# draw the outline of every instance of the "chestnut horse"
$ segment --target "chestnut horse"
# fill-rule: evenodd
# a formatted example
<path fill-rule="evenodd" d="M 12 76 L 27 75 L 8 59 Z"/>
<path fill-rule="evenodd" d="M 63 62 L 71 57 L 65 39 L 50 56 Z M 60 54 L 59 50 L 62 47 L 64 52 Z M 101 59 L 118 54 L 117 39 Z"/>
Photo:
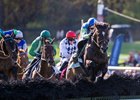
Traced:
<path fill-rule="evenodd" d="M 103 79 L 108 69 L 107 70 L 108 64 L 108 60 L 107 51 L 109 39 L 108 28 L 109 30 L 109 24 L 107 23 L 96 23 L 94 27 L 94 32 L 92 33 L 91 34 L 88 40 L 86 45 L 85 46 L 83 51 L 82 52 L 82 62 L 79 62 L 75 64 L 72 61 L 72 57 L 69 63 L 69 67 L 67 69 L 66 75 L 66 79 L 71 80 L 76 76 L 84 76 L 90 81 L 94 82 L 96 78 L 99 74 L 101 71 L 102 73 L 99 79 Z M 74 66 L 76 67 L 71 67 Z"/>
<path fill-rule="evenodd" d="M 28 56 L 27 57 L 27 52 L 21 49 L 19 50 L 18 51 L 18 57 L 17 61 L 22 68 L 25 69 L 29 63 Z"/>
<path fill-rule="evenodd" d="M 9 36 L 10 37 L 5 37 L 3 36 L 2 40 L 0 42 L 0 79 L 3 80 L 7 81 L 9 80 L 13 80 L 17 79 L 17 71 L 20 66 L 17 64 L 16 59 L 17 61 L 17 56 L 18 50 L 17 45 L 13 38 Z"/>
<path fill-rule="evenodd" d="M 53 79 L 55 76 L 53 68 L 55 66 L 54 57 L 53 59 L 54 53 L 54 49 L 51 43 L 47 40 L 43 41 L 45 42 L 45 45 L 41 47 L 41 53 L 42 51 L 41 56 L 41 58 L 40 56 L 37 60 L 36 58 L 36 61 L 31 62 L 25 70 L 27 70 L 24 74 L 22 78 L 22 79 L 29 78 L 33 78 L 33 79 L 37 77 L 42 77 L 46 79 L 51 79 L 49 78 Z"/>
<path fill-rule="evenodd" d="M 27 52 L 21 49 L 18 50 L 18 55 L 17 62 L 21 67 L 18 71 L 18 79 L 22 79 L 23 73 L 25 69 L 29 63 Z"/>

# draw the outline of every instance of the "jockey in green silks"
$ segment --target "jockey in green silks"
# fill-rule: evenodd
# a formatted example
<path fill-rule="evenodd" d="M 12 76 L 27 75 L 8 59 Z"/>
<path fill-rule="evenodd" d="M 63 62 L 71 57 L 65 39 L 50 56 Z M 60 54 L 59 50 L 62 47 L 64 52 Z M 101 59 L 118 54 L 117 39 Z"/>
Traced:
<path fill-rule="evenodd" d="M 50 32 L 48 30 L 44 30 L 39 34 L 41 35 L 37 37 L 31 44 L 31 48 L 29 50 L 29 54 L 34 57 L 39 57 L 37 56 L 41 55 L 41 46 L 45 45 L 44 44 L 43 39 L 48 39 L 51 43 L 52 41 L 52 40 Z M 56 50 L 54 47 L 54 55 L 56 55 Z"/>
<path fill-rule="evenodd" d="M 32 70 L 32 68 L 38 64 L 39 64 L 39 63 L 41 59 L 41 48 L 44 44 L 44 40 L 46 40 L 46 39 L 50 41 L 51 43 L 52 41 L 52 40 L 50 32 L 47 30 L 43 30 L 40 34 L 40 36 L 39 36 L 34 40 L 33 41 L 31 44 L 31 46 L 28 51 L 28 53 L 32 56 L 36 58 L 32 60 L 30 64 L 26 67 L 25 71 L 25 75 L 26 77 L 30 77 L 30 74 Z M 54 47 L 54 55 L 56 55 L 56 50 Z"/>

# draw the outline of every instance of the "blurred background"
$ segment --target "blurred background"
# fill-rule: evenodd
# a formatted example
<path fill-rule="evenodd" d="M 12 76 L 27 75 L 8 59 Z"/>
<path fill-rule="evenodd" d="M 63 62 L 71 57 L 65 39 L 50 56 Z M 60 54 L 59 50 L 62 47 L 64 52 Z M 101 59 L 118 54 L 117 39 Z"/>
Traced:
<path fill-rule="evenodd" d="M 125 42 L 122 47 L 121 52 L 123 55 L 127 55 L 129 52 L 133 50 L 140 51 L 140 27 L 140 21 L 134 19 L 140 19 L 140 12 L 139 14 L 140 6 L 140 0 L 103 0 L 103 2 L 100 2 L 100 0 L 0 0 L 0 26 L 3 30 L 7 30 L 15 28 L 15 29 L 19 29 L 24 33 L 24 37 L 28 44 L 29 45 L 40 33 L 43 29 L 46 29 L 50 31 L 52 35 L 52 37 L 55 37 L 56 47 L 57 49 L 60 40 L 65 36 L 65 34 L 68 30 L 72 30 L 78 32 L 81 26 L 81 20 L 86 21 L 89 19 L 87 18 L 93 17 L 98 18 L 111 24 L 111 28 L 113 29 L 113 33 L 111 36 L 111 42 L 114 42 L 113 41 L 117 35 L 121 33 L 125 34 Z M 108 8 L 103 10 L 101 15 L 102 16 L 98 15 L 98 8 L 99 4 L 103 4 L 104 8 Z M 111 54 L 111 46 L 114 44 L 110 42 L 110 46 L 109 51 Z M 130 18 L 126 17 L 128 16 L 132 17 Z M 117 12 L 119 13 L 114 13 Z"/>
<path fill-rule="evenodd" d="M 97 8 L 98 0 L 21 0 L 0 0 L 0 28 L 6 30 L 14 28 L 20 29 L 24 32 L 25 36 L 25 38 L 27 41 L 29 45 L 33 39 L 40 34 L 40 33 L 43 29 L 47 29 L 50 30 L 53 35 L 53 37 L 55 37 L 57 32 L 63 30 L 64 30 L 64 34 L 67 30 L 72 30 L 76 31 L 80 29 L 81 25 L 81 19 L 85 20 L 86 22 L 88 18 L 93 17 L 97 17 Z M 104 2 L 104 6 L 110 8 L 110 9 L 129 16 L 140 19 L 140 12 L 139 14 L 140 6 L 140 0 L 103 0 Z M 140 39 L 139 30 L 140 32 L 139 27 L 140 23 L 133 21 L 117 15 L 109 12 L 105 10 L 103 14 L 104 18 L 104 22 L 105 20 L 111 24 L 127 24 L 131 25 L 132 31 L 132 35 L 134 40 L 138 40 Z"/>

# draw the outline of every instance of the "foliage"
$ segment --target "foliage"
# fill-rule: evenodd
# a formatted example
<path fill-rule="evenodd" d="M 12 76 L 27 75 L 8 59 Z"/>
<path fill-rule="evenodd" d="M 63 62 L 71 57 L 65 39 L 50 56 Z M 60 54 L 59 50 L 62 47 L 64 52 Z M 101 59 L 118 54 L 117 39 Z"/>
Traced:
<path fill-rule="evenodd" d="M 97 9 L 97 1 L 99 0 L 21 0 L 0 0 L 0 24 L 1 28 L 5 29 L 16 28 L 21 29 L 32 28 L 34 29 L 39 28 L 41 29 L 46 28 L 50 30 L 54 33 L 58 30 L 64 29 L 64 31 L 66 31 L 70 29 L 75 31 L 81 28 L 81 19 L 84 19 L 85 22 L 89 17 L 96 17 Z M 140 1 L 138 0 L 129 0 L 104 0 L 105 7 L 107 7 L 111 9 L 119 12 L 139 19 L 140 17 L 139 9 Z M 117 23 L 122 23 L 137 24 L 134 22 L 129 20 L 115 15 L 110 13 L 106 13 L 108 14 L 105 17 L 106 21 L 112 24 Z"/>
<path fill-rule="evenodd" d="M 3 12 L 4 16 L 3 23 L 4 28 L 16 28 L 14 27 L 19 28 L 19 27 L 21 28 L 25 28 L 27 23 L 30 21 L 30 22 L 35 20 L 37 15 L 39 15 L 41 8 L 41 6 L 42 0 L 33 0 L 35 1 L 29 0 L 21 0 L 23 1 L 19 0 L 2 0 L 1 3 L 3 3 L 2 7 L 4 7 Z"/>

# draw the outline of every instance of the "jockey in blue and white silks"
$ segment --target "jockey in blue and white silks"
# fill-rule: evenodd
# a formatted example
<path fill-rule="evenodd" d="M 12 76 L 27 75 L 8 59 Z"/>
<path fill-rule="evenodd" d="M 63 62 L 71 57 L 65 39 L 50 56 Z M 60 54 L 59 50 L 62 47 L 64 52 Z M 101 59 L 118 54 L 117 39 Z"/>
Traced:
<path fill-rule="evenodd" d="M 23 51 L 27 54 L 27 51 L 28 47 L 26 42 L 23 38 L 23 34 L 20 30 L 16 30 L 14 31 L 15 35 L 15 38 L 14 38 L 17 44 L 18 48 L 18 50 L 22 50 Z"/>
<path fill-rule="evenodd" d="M 61 63 L 61 66 L 60 71 L 61 71 L 65 68 L 68 63 L 68 62 L 70 59 L 72 55 L 73 54 L 77 52 L 77 46 L 78 40 L 76 38 L 76 33 L 72 31 L 68 31 L 66 34 L 66 37 L 61 41 L 59 46 L 60 50 L 60 54 L 61 60 L 60 59 Z"/>
<path fill-rule="evenodd" d="M 94 24 L 98 22 L 97 21 L 95 18 L 89 18 L 87 22 L 83 23 L 83 25 L 81 27 L 80 36 L 80 40 L 87 39 L 89 36 L 91 32 L 90 33 L 91 29 L 92 27 L 93 29 Z"/>

